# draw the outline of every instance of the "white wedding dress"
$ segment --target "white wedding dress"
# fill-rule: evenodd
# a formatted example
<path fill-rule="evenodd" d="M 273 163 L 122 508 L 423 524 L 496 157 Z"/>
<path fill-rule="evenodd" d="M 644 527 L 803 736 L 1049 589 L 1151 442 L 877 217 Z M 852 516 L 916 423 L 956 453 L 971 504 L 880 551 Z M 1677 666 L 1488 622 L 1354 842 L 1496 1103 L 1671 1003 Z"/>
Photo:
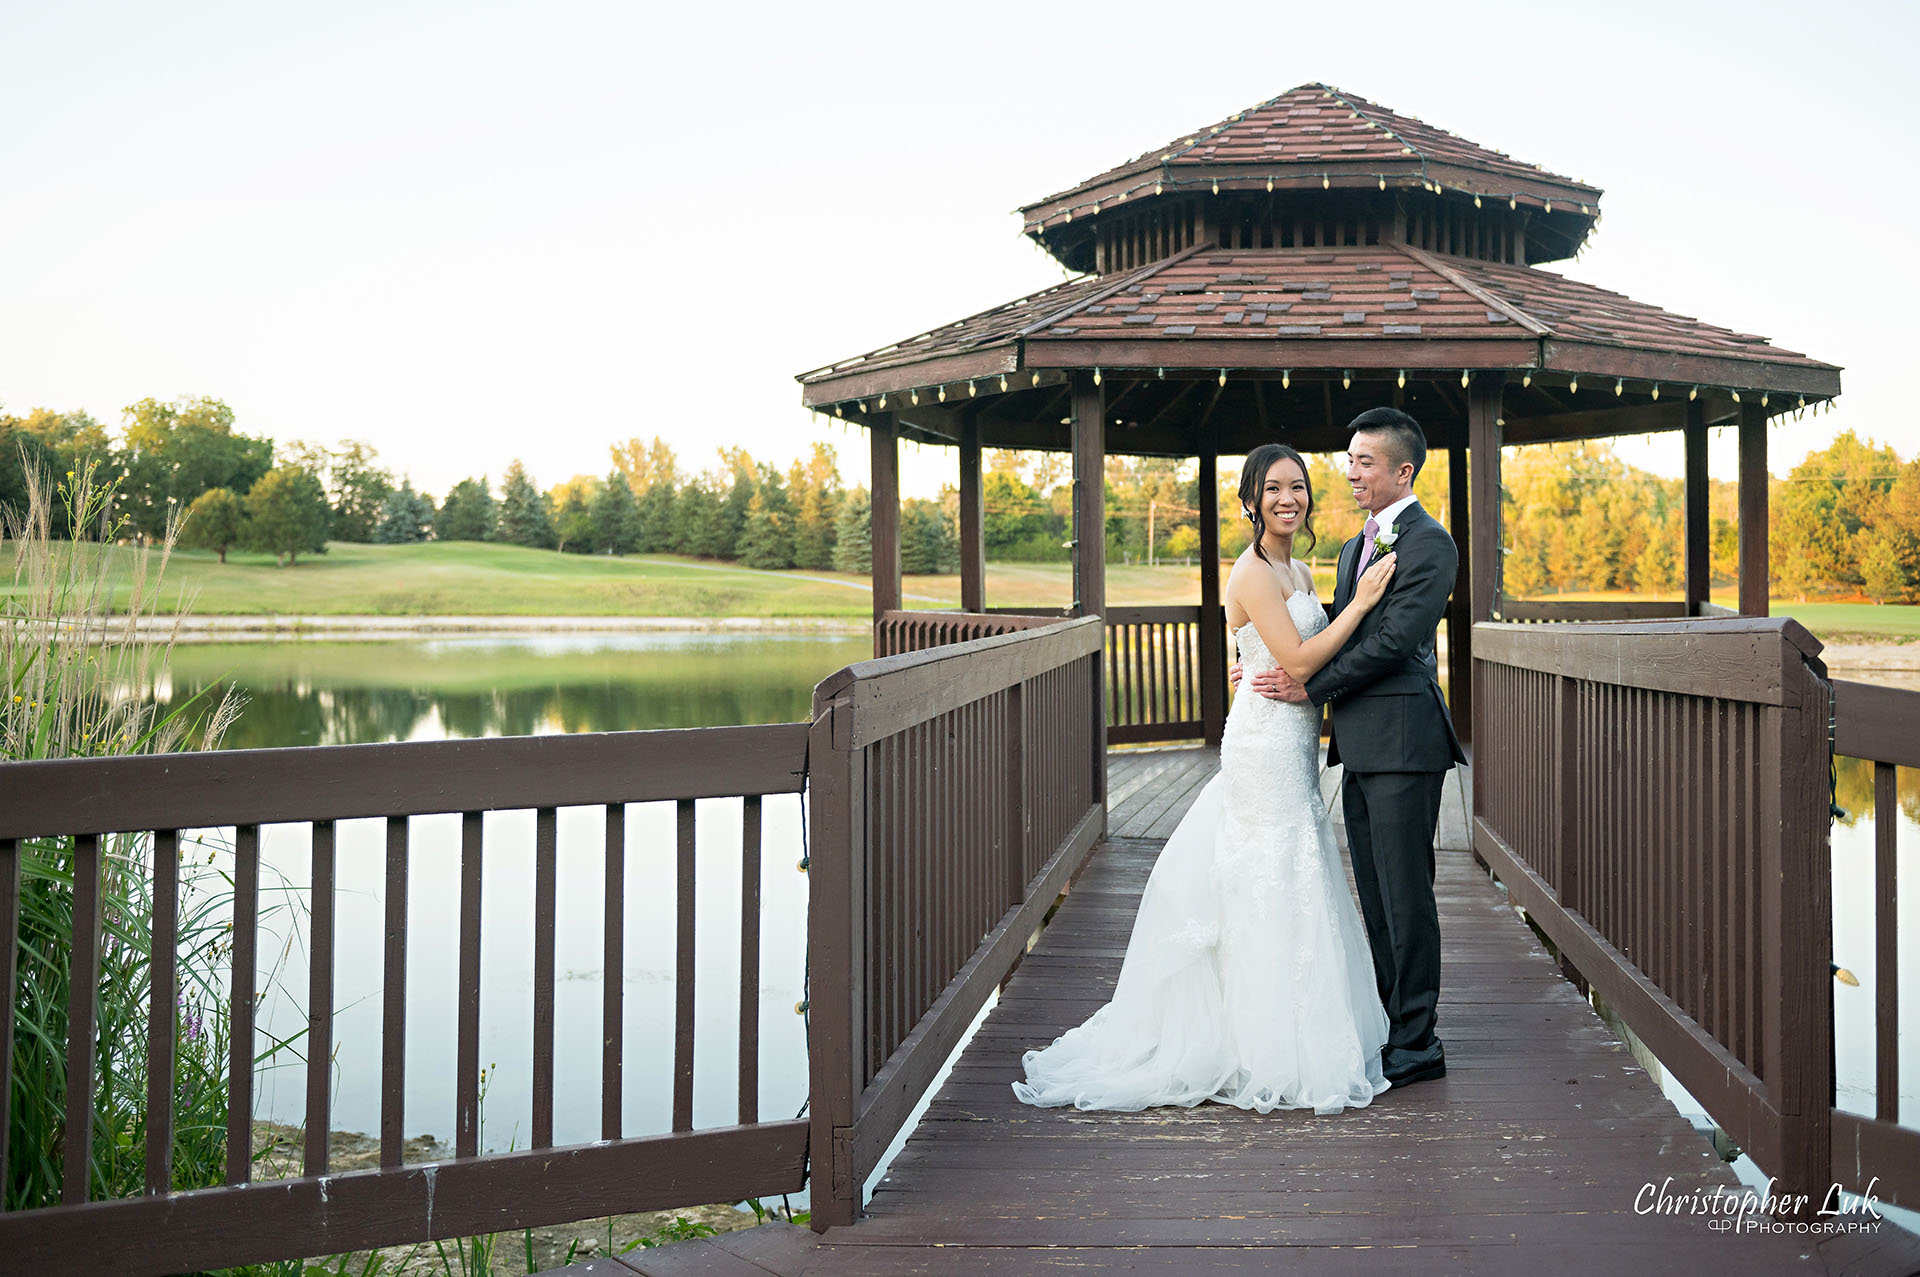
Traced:
<path fill-rule="evenodd" d="M 1365 1105 L 1387 1088 L 1380 1055 L 1389 1024 L 1377 994 L 1370 953 L 1318 787 L 1318 713 L 1307 705 L 1275 701 L 1244 691 L 1232 702 L 1221 745 L 1221 767 L 1168 840 L 1146 885 L 1112 1001 L 1046 1048 L 1024 1054 L 1026 1081 L 1012 1083 L 1017 1097 L 1027 1104 L 1127 1111 L 1213 1101 L 1266 1113 L 1278 1108 L 1310 1108 L 1322 1114 Z M 1287 606 L 1303 640 L 1325 628 L 1328 618 L 1313 595 L 1302 589 L 1288 599 Z M 1235 636 L 1247 676 L 1276 664 L 1250 623 Z"/>

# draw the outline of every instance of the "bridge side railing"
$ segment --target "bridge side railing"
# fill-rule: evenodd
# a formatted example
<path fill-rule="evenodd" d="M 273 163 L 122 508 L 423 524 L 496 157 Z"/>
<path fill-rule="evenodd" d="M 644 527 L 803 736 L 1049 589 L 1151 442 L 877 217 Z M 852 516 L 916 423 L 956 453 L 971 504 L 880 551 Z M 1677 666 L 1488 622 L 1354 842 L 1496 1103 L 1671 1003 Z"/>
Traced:
<path fill-rule="evenodd" d="M 1899 963 L 1897 837 L 1902 818 L 1897 781 L 1898 768 L 1920 768 L 1920 691 L 1836 680 L 1834 753 L 1872 762 L 1874 775 L 1873 976 L 1875 1034 L 1875 1113 L 1870 1117 L 1834 1109 L 1832 1113 L 1832 1179 L 1864 1193 L 1871 1183 L 1876 1197 L 1910 1208 L 1920 1207 L 1920 1130 L 1900 1124 Z"/>
<path fill-rule="evenodd" d="M 1743 618 L 1607 624 L 1482 624 L 1474 626 L 1473 846 L 1556 947 L 1742 1148 L 1789 1192 L 1825 1193 L 1832 1164 L 1828 1117 L 1832 1097 L 1828 739 L 1832 695 L 1816 641 L 1793 620 Z"/>
<path fill-rule="evenodd" d="M 1087 617 L 853 665 L 816 688 L 810 750 L 812 844 L 809 915 L 812 1208 L 815 1228 L 853 1222 L 866 1180 L 986 1000 L 1023 955 L 1028 940 L 1105 828 L 1100 617 Z"/>
<path fill-rule="evenodd" d="M 158 1274 L 316 1256 L 798 1190 L 805 1184 L 807 1122 L 761 1118 L 759 1094 L 762 797 L 803 791 L 809 726 L 800 724 L 27 762 L 0 765 L 0 1103 L 11 1103 L 24 859 L 52 856 L 71 866 L 74 924 L 65 1052 L 62 1204 L 0 1214 L 8 1272 Z M 231 1046 L 225 1074 L 225 1184 L 174 1192 L 180 856 L 197 832 L 214 829 L 231 844 L 233 860 L 231 959 L 226 994 Z M 262 826 L 307 825 L 312 881 L 305 1033 L 297 1048 L 306 1059 L 304 1147 L 297 1177 L 255 1183 L 253 1157 L 257 973 L 267 932 L 261 927 Z M 482 921 L 482 868 L 494 841 L 484 813 L 530 812 L 534 844 L 531 918 L 531 1030 L 525 1058 L 533 1101 L 518 1151 L 486 1153 L 480 1145 L 481 1013 L 504 996 L 481 983 Z M 341 886 L 340 821 L 383 820 L 385 901 L 381 962 L 378 1169 L 339 1173 L 329 1164 Z M 145 1195 L 90 1201 L 91 1123 L 107 1052 L 95 972 L 124 936 L 101 911 L 107 859 L 115 871 L 151 874 L 151 986 L 146 1025 Z M 424 1120 L 406 1107 L 408 1080 L 423 1068 L 408 1056 L 409 885 L 432 857 L 454 858 L 449 839 L 422 840 L 411 818 L 442 813 L 458 817 L 458 946 L 452 1119 L 456 1157 L 433 1164 L 403 1164 L 403 1134 Z M 694 1130 L 696 799 L 742 798 L 741 846 L 707 850 L 739 858 L 740 952 L 736 1123 Z M 600 1142 L 554 1145 L 557 895 L 564 868 L 568 894 L 603 875 Z M 625 917 L 668 896 L 674 921 L 670 1131 L 627 1137 L 623 1096 Z M 626 803 L 673 802 L 676 834 L 654 853 L 636 850 L 629 878 Z M 11 1116 L 0 1122 L 0 1185 L 7 1182 L 7 1160 L 39 1152 L 6 1146 Z M 593 809 L 585 838 L 575 815 L 561 808 Z"/>

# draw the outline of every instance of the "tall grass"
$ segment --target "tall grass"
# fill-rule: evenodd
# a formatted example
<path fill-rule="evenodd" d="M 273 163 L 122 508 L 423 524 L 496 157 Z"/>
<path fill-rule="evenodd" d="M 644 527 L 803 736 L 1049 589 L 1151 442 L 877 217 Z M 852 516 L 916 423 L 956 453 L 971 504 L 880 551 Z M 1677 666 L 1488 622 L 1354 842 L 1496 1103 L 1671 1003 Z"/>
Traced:
<path fill-rule="evenodd" d="M 215 745 L 241 704 L 231 692 L 198 697 L 162 713 L 155 704 L 174 634 L 143 642 L 138 627 L 157 610 L 161 580 L 179 525 L 152 546 L 121 545 L 127 522 L 114 512 L 115 486 L 97 483 L 92 464 L 57 481 L 28 469 L 28 509 L 0 512 L 0 532 L 10 544 L 13 588 L 0 603 L 0 664 L 7 681 L 0 703 L 0 762 L 127 755 Z M 65 1065 L 72 955 L 75 856 L 70 836 L 23 841 L 9 1127 L 8 1210 L 50 1205 L 60 1200 L 67 1086 Z M 147 1039 L 153 948 L 151 835 L 133 834 L 110 837 L 103 848 L 101 929 L 89 1191 L 93 1198 L 137 1195 L 144 1182 Z M 223 959 L 231 953 L 225 907 L 232 886 L 215 870 L 207 842 L 183 837 L 175 1037 L 174 1188 L 218 1184 L 224 1168 L 227 1026 Z M 117 573 L 135 583 L 128 603 L 115 609 L 108 581 Z M 80 540 L 97 542 L 97 553 L 80 553 Z M 55 528 L 73 530 L 73 542 L 55 537 Z"/>

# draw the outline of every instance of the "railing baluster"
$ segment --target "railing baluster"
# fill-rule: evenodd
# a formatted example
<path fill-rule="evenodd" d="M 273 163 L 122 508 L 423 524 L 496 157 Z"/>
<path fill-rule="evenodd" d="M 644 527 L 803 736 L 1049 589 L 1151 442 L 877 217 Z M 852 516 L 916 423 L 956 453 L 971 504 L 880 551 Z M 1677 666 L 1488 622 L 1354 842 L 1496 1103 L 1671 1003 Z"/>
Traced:
<path fill-rule="evenodd" d="M 410 824 L 406 817 L 386 818 L 386 887 L 384 948 L 380 1136 L 381 1167 L 398 1167 L 403 1164 L 405 1089 L 409 840 Z"/>
<path fill-rule="evenodd" d="M 171 1190 L 175 1079 L 175 1043 L 178 1007 L 179 835 L 177 830 L 156 830 L 152 843 L 152 914 L 150 924 L 149 1009 L 146 1112 L 145 1194 L 162 1196 Z"/>
<path fill-rule="evenodd" d="M 555 807 L 536 808 L 531 1100 L 532 1108 L 532 1148 L 551 1148 L 553 1141 L 557 898 L 557 820 Z"/>
<path fill-rule="evenodd" d="M 484 829 L 482 813 L 473 811 L 462 813 L 459 945 L 457 998 L 456 1107 L 456 1157 L 468 1158 L 479 1155 L 480 1050 L 479 1045 L 481 982 L 481 914 L 483 881 Z"/>
<path fill-rule="evenodd" d="M 601 1138 L 606 1141 L 621 1138 L 623 1123 L 623 1073 L 625 804 L 615 803 L 605 807 L 604 860 L 602 1054 L 601 1070 L 602 1088 Z"/>
<path fill-rule="evenodd" d="M 226 1184 L 235 1185 L 251 1182 L 251 1158 L 259 896 L 259 826 L 241 825 L 235 831 L 234 920 L 231 958 L 228 1081 L 228 1116 L 226 1140 Z"/>
<path fill-rule="evenodd" d="M 16 993 L 18 986 L 18 943 L 22 857 L 19 839 L 0 839 L 0 1095 L 11 1097 Z M 0 1189 L 11 1182 L 9 1166 L 10 1151 L 9 1136 L 10 1121 L 0 1122 Z"/>
<path fill-rule="evenodd" d="M 697 867 L 695 805 L 692 799 L 676 800 L 677 833 L 676 1004 L 672 1125 L 675 1132 L 692 1130 L 693 1109 L 695 998 L 695 884 Z"/>
<path fill-rule="evenodd" d="M 101 882 L 102 866 L 100 837 L 82 834 L 73 839 L 73 935 L 68 1001 L 66 1120 L 63 1135 L 63 1167 L 62 1200 L 65 1204 L 84 1203 L 89 1199 L 94 1077 L 94 1061 L 100 957 Z"/>
<path fill-rule="evenodd" d="M 738 1123 L 744 1125 L 758 1121 L 760 938 L 762 833 L 763 827 L 762 798 L 756 794 L 743 797 L 740 980 L 739 1004 Z"/>
<path fill-rule="evenodd" d="M 1896 765 L 1876 760 L 1874 767 L 1875 883 L 1876 1116 L 1883 1121 L 1899 1121 L 1899 994 L 1897 879 L 1897 831 L 1902 817 L 1898 804 Z"/>
<path fill-rule="evenodd" d="M 329 1152 L 334 977 L 336 834 L 333 820 L 315 821 L 312 827 L 311 859 L 310 944 L 307 1046 L 307 1086 L 303 1173 L 310 1177 L 327 1173 Z"/>

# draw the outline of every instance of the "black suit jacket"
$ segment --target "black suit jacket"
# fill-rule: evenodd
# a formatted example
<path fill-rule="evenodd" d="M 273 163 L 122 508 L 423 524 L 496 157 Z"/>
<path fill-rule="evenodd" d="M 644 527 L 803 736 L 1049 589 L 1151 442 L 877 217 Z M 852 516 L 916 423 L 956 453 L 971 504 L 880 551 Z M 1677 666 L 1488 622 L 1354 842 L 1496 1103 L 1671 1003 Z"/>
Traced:
<path fill-rule="evenodd" d="M 1397 567 L 1385 597 L 1360 623 L 1336 656 L 1306 681 L 1306 690 L 1313 705 L 1328 707 L 1332 728 L 1328 759 L 1356 772 L 1441 772 L 1464 760 L 1438 680 L 1434 637 L 1456 579 L 1458 553 L 1450 534 L 1416 503 L 1405 508 L 1395 520 Z M 1339 562 L 1333 612 L 1336 617 L 1353 596 L 1362 537 L 1356 536 L 1344 545 Z"/>

